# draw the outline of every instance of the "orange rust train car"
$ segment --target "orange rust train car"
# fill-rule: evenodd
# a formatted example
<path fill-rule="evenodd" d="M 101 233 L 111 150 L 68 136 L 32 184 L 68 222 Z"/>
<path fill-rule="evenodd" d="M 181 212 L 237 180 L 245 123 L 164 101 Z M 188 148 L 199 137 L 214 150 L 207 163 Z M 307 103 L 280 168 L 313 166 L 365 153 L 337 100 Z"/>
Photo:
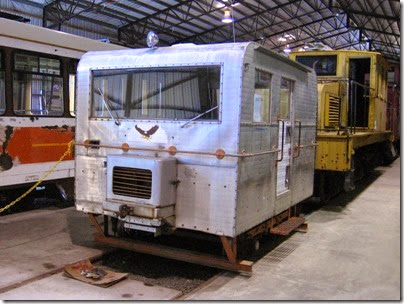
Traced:
<path fill-rule="evenodd" d="M 94 40 L 0 18 L 0 208 L 41 178 L 61 157 L 68 148 L 68 143 L 74 139 L 75 121 L 74 104 L 76 68 L 78 61 L 84 53 L 90 50 L 103 50 L 122 49 L 123 47 Z M 38 190 L 52 189 L 58 191 L 64 200 L 68 200 L 73 197 L 74 155 L 67 155 L 61 163 L 45 180 L 44 184 Z"/>

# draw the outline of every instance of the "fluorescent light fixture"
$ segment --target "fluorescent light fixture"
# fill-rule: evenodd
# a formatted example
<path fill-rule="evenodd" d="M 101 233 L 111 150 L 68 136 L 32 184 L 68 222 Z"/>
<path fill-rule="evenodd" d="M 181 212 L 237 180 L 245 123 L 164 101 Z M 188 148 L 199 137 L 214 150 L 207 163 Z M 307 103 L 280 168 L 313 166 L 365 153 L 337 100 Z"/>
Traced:
<path fill-rule="evenodd" d="M 289 45 L 286 45 L 286 46 L 283 51 L 287 53 L 290 53 L 291 51 L 291 47 L 290 49 Z"/>
<path fill-rule="evenodd" d="M 282 36 L 283 37 L 278 38 L 278 41 L 281 41 L 284 42 L 288 40 L 286 38 Z"/>
<path fill-rule="evenodd" d="M 233 22 L 233 19 L 231 17 L 231 13 L 230 9 L 226 8 L 224 11 L 224 16 L 222 20 L 223 23 L 229 23 Z"/>

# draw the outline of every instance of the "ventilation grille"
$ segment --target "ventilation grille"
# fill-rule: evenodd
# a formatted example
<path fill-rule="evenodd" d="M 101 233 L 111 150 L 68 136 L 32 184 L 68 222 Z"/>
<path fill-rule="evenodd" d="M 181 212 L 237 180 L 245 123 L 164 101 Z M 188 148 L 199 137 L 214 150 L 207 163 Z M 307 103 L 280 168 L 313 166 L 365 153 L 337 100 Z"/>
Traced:
<path fill-rule="evenodd" d="M 114 167 L 113 171 L 112 190 L 115 195 L 119 195 L 144 199 L 151 199 L 152 183 L 152 170 L 126 167 Z"/>
<path fill-rule="evenodd" d="M 330 94 L 328 97 L 328 121 L 327 126 L 338 126 L 339 124 L 339 113 L 340 103 L 340 99 L 338 96 L 332 95 Z"/>

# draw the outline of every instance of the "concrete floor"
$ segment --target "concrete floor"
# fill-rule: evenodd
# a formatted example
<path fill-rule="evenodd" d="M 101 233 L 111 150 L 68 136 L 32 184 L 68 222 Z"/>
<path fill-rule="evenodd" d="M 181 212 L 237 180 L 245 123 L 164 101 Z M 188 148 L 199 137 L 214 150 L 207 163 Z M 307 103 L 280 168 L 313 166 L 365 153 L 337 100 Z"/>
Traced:
<path fill-rule="evenodd" d="M 158 286 L 147 286 L 142 282 L 130 279 L 125 279 L 107 288 L 100 287 L 84 283 L 64 276 L 60 273 L 48 277 L 6 292 L 0 295 L 1 300 L 40 300 L 45 301 L 49 300 L 58 301 L 62 300 L 77 301 L 97 300 L 100 301 L 107 300 L 111 301 L 126 300 L 134 300 L 139 301 L 152 300 L 156 301 L 160 300 L 171 300 L 182 294 L 181 291 L 171 289 Z"/>
<path fill-rule="evenodd" d="M 86 258 L 90 258 L 101 255 L 107 248 L 94 243 L 92 240 L 92 233 L 94 233 L 94 228 L 91 229 L 89 222 L 84 214 L 76 212 L 74 208 L 68 208 L 59 210 L 37 210 L 9 215 L 0 217 L 0 278 L 0 292 L 4 292 L 14 285 L 48 273 L 54 272 L 61 268 L 66 264 L 75 262 Z"/>
<path fill-rule="evenodd" d="M 305 217 L 309 224 L 309 233 L 295 233 L 254 265 L 251 278 L 226 272 L 203 288 L 185 297 L 186 300 L 400 300 L 400 272 L 401 268 L 400 253 L 400 159 L 397 159 L 391 166 L 378 168 L 367 181 L 361 183 L 353 193 L 340 195 L 329 204 Z"/>
<path fill-rule="evenodd" d="M 142 283 L 128 278 L 109 287 L 105 288 L 95 286 L 64 277 L 61 272 L 66 264 L 74 263 L 87 258 L 95 258 L 112 249 L 98 244 L 93 241 L 92 235 L 95 231 L 84 213 L 76 211 L 74 207 L 60 210 L 37 210 L 0 217 L 0 299 L 5 300 L 168 300 L 178 296 L 182 293 L 176 290 L 155 286 L 146 286 Z"/>
<path fill-rule="evenodd" d="M 308 234 L 296 233 L 253 265 L 253 275 L 249 277 L 226 272 L 199 290 L 184 297 L 187 300 L 400 300 L 400 160 L 398 159 L 389 167 L 381 167 L 352 193 L 341 195 L 330 204 L 306 216 L 309 226 Z M 69 208 L 62 210 L 38 210 L 0 217 L 0 299 L 17 300 L 151 300 L 172 299 L 179 295 L 179 291 L 158 287 L 150 287 L 136 281 L 127 279 L 105 289 L 62 277 L 60 271 L 65 264 L 97 256 L 110 249 L 92 242 L 92 235 L 95 231 L 84 214 Z"/>

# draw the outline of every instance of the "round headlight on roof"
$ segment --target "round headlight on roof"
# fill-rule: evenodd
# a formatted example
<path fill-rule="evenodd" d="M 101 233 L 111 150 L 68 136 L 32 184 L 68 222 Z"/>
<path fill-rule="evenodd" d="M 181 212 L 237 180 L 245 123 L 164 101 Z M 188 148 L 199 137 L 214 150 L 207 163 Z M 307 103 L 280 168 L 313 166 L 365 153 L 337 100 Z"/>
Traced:
<path fill-rule="evenodd" d="M 155 48 L 155 45 L 158 43 L 159 39 L 157 35 L 154 31 L 150 31 L 147 35 L 146 42 L 147 42 L 147 46 L 151 48 Z"/>

